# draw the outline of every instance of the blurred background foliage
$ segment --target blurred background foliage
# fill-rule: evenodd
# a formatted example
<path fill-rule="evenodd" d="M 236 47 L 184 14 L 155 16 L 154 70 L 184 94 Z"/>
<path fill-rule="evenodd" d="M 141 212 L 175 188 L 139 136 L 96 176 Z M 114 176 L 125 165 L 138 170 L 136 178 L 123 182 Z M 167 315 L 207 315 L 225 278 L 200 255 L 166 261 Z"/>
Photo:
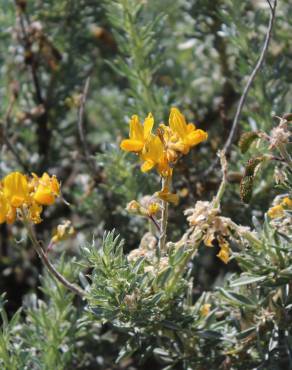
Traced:
<path fill-rule="evenodd" d="M 72 258 L 87 241 L 100 238 L 104 231 L 116 228 L 126 241 L 125 252 L 137 247 L 147 225 L 142 219 L 128 216 L 125 210 L 127 202 L 158 190 L 158 180 L 155 174 L 142 176 L 136 161 L 119 150 L 120 139 L 127 135 L 129 118 L 136 113 L 142 119 L 151 111 L 157 124 L 166 120 L 171 106 L 178 106 L 190 121 L 208 132 L 209 140 L 188 155 L 177 167 L 173 187 L 181 196 L 179 206 L 171 209 L 168 233 L 172 239 L 178 238 L 186 228 L 183 211 L 199 199 L 211 199 L 221 181 L 218 167 L 205 177 L 204 172 L 215 160 L 217 150 L 224 145 L 230 130 L 237 103 L 247 78 L 256 62 L 266 33 L 269 15 L 268 3 L 263 0 L 160 0 L 103 0 L 98 2 L 89 0 L 15 0 L 0 0 L 1 7 L 0 16 L 0 142 L 1 146 L 0 177 L 14 171 L 56 174 L 62 183 L 62 192 L 65 200 L 46 210 L 43 223 L 37 226 L 38 238 L 48 242 L 55 227 L 65 218 L 71 220 L 77 232 L 76 238 L 65 242 L 51 253 L 58 262 L 61 252 Z M 79 357 L 79 369 L 108 368 L 117 354 L 115 341 L 123 341 L 123 336 L 108 326 L 87 327 L 86 316 L 79 317 L 78 305 L 72 305 L 72 296 L 64 291 L 48 289 L 45 282 L 42 289 L 38 289 L 41 266 L 25 237 L 25 231 L 19 226 L 0 225 L 0 291 L 6 292 L 8 316 L 19 320 L 18 309 L 27 299 L 25 335 L 35 338 L 37 351 L 42 330 L 51 330 L 51 342 L 62 339 L 58 333 L 57 315 L 64 315 L 65 328 L 61 330 L 62 336 L 66 334 L 73 343 L 62 343 L 64 354 L 52 349 L 55 363 L 43 359 L 31 369 L 73 368 L 71 356 Z M 272 117 L 291 111 L 292 74 L 291 1 L 281 0 L 278 6 L 273 36 L 264 66 L 254 82 L 245 105 L 232 149 L 228 155 L 230 185 L 223 200 L 223 213 L 239 223 L 250 226 L 252 215 L 261 218 L 277 191 L 273 187 L 271 170 L 263 168 L 263 175 L 256 182 L 251 205 L 243 205 L 239 197 L 239 183 L 249 155 L 241 154 L 237 147 L 239 135 L 245 131 L 270 130 L 274 124 Z M 216 257 L 217 249 L 203 249 L 192 271 L 198 282 L 198 292 L 211 289 L 215 281 L 229 271 L 238 271 L 239 267 L 234 262 L 225 267 Z M 85 105 L 83 141 L 78 122 L 85 82 L 90 79 Z M 24 349 L 17 364 L 11 364 L 11 369 L 29 368 Z M 145 368 L 160 368 L 155 359 L 151 358 Z M 92 332 L 91 343 L 85 332 Z M 135 366 L 135 360 L 124 367 Z M 46 320 L 56 323 L 52 328 Z"/>

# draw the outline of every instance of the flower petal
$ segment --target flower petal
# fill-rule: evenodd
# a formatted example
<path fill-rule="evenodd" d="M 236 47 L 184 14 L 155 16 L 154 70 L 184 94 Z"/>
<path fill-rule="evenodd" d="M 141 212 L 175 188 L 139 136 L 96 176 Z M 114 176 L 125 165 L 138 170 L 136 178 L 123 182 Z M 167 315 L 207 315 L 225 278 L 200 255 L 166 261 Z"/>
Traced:
<path fill-rule="evenodd" d="M 144 135 L 144 131 L 143 126 L 139 121 L 139 119 L 137 115 L 133 115 L 131 118 L 130 123 L 130 130 L 129 135 L 130 139 L 135 140 L 142 141 L 143 143 Z"/>
<path fill-rule="evenodd" d="M 169 124 L 170 128 L 180 136 L 180 138 L 184 138 L 187 134 L 187 126 L 185 118 L 177 108 L 171 108 L 171 110 L 169 118 Z"/>
<path fill-rule="evenodd" d="M 144 145 L 142 141 L 129 139 L 126 139 L 121 142 L 120 147 L 123 150 L 129 152 L 140 152 L 143 148 Z"/>
<path fill-rule="evenodd" d="M 141 166 L 141 171 L 145 173 L 146 172 L 150 171 L 155 165 L 155 163 L 151 161 L 145 161 Z"/>
<path fill-rule="evenodd" d="M 186 143 L 190 146 L 194 146 L 202 142 L 203 141 L 207 140 L 208 136 L 208 135 L 205 131 L 198 129 L 188 134 L 186 139 Z"/>
<path fill-rule="evenodd" d="M 144 122 L 144 139 L 146 140 L 151 133 L 154 123 L 154 119 L 152 113 L 149 113 Z"/>

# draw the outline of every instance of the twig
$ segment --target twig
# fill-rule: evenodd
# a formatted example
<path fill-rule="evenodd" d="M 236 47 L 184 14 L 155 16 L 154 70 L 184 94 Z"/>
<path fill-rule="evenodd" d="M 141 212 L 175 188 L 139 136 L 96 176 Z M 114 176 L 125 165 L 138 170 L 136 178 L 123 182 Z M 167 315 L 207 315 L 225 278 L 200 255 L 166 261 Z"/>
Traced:
<path fill-rule="evenodd" d="M 220 151 L 218 154 L 219 160 L 220 158 L 222 173 L 222 180 L 216 196 L 214 199 L 213 203 L 213 207 L 216 208 L 220 207 L 220 203 L 225 191 L 227 183 L 227 162 L 224 151 Z"/>
<path fill-rule="evenodd" d="M 13 146 L 8 138 L 4 132 L 3 135 L 3 140 L 7 147 L 11 152 L 12 153 L 16 160 L 21 166 L 25 172 L 29 173 L 30 171 L 29 167 L 26 164 L 21 158 L 18 153 L 14 148 L 14 146 Z"/>
<path fill-rule="evenodd" d="M 234 119 L 232 125 L 231 130 L 222 150 L 227 153 L 233 141 L 235 134 L 240 118 L 248 93 L 253 82 L 257 74 L 261 68 L 264 61 L 265 57 L 270 41 L 272 34 L 273 24 L 274 24 L 276 8 L 277 4 L 277 0 L 274 0 L 273 8 L 268 0 L 267 0 L 269 4 L 271 12 L 270 13 L 268 28 L 262 50 L 258 60 L 252 72 L 249 77 L 239 101 Z M 217 157 L 216 159 L 208 169 L 201 175 L 205 176 L 209 175 L 214 169 L 217 165 L 219 160 Z"/>
<path fill-rule="evenodd" d="M 86 294 L 86 293 L 83 289 L 76 285 L 69 282 L 63 275 L 59 273 L 49 260 L 47 255 L 42 248 L 35 234 L 32 226 L 30 222 L 25 220 L 24 221 L 25 225 L 28 231 L 29 238 L 31 239 L 33 246 L 39 257 L 50 273 L 63 285 L 68 289 L 82 298 L 85 298 Z"/>
<path fill-rule="evenodd" d="M 154 217 L 155 216 L 149 216 L 149 218 L 155 226 L 157 229 L 159 233 L 160 231 L 160 226 L 157 221 Z"/>
<path fill-rule="evenodd" d="M 96 170 L 94 162 L 92 160 L 90 152 L 88 148 L 88 146 L 85 135 L 84 124 L 84 120 L 85 106 L 88 94 L 90 83 L 90 75 L 86 80 L 81 98 L 78 113 L 78 122 L 77 120 L 79 136 L 81 142 L 84 155 L 89 166 L 95 177 L 96 173 L 95 175 Z"/>
<path fill-rule="evenodd" d="M 162 201 L 162 212 L 160 226 L 160 232 L 158 244 L 159 252 L 160 253 L 165 251 L 167 233 L 168 213 L 168 202 L 163 200 Z M 164 178 L 163 176 L 162 181 L 162 190 L 166 187 L 164 186 L 169 186 L 168 182 L 171 180 L 168 178 Z"/>
<path fill-rule="evenodd" d="M 273 12 L 273 8 L 271 3 L 270 0 L 266 0 L 269 6 L 271 11 Z"/>
<path fill-rule="evenodd" d="M 44 104 L 44 100 L 43 99 L 39 82 L 35 67 L 34 68 L 34 63 L 30 63 L 30 68 L 35 89 L 36 97 L 37 100 L 39 104 Z M 19 22 L 23 38 L 25 45 L 24 44 L 25 48 L 28 52 L 31 52 L 31 44 L 27 33 L 25 24 L 24 22 L 23 13 L 19 13 Z M 17 8 L 17 3 L 15 0 L 15 4 Z M 28 18 L 27 21 L 28 23 Z"/>
<path fill-rule="evenodd" d="M 15 97 L 10 98 L 10 102 L 4 117 L 3 127 L 2 132 L 1 131 L 3 141 L 6 145 L 7 147 L 13 155 L 18 163 L 25 171 L 26 172 L 30 172 L 29 168 L 23 160 L 15 149 L 13 145 L 10 141 L 8 137 L 7 133 L 9 126 L 10 116 L 12 112 L 15 101 Z"/>
<path fill-rule="evenodd" d="M 37 71 L 37 65 L 35 61 L 34 54 L 31 47 L 31 42 L 28 35 L 27 28 L 30 24 L 29 18 L 26 13 L 20 12 L 18 15 L 21 32 L 22 42 L 25 49 L 28 54 L 31 54 L 31 60 L 29 63 L 29 68 L 35 92 L 35 102 L 44 106 L 45 110 L 37 119 L 38 150 L 41 158 L 40 166 L 39 170 L 42 171 L 49 154 L 50 141 L 51 137 L 51 132 L 48 126 L 48 103 L 47 99 L 43 97 L 40 80 Z M 17 9 L 18 5 L 14 0 Z M 26 27 L 25 21 L 28 25 Z"/>

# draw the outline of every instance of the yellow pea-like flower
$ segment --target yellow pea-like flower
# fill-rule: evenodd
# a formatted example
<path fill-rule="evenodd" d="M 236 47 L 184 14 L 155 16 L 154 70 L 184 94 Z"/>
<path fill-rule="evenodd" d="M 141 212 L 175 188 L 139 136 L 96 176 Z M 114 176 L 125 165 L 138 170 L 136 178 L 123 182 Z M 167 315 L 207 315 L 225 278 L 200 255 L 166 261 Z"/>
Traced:
<path fill-rule="evenodd" d="M 292 210 L 292 199 L 291 199 L 287 197 L 285 197 L 282 201 L 281 203 L 283 206 L 288 208 L 289 209 L 291 208 Z"/>
<path fill-rule="evenodd" d="M 169 119 L 169 126 L 175 136 L 179 137 L 177 141 L 173 140 L 174 141 L 172 147 L 183 154 L 187 154 L 192 147 L 195 146 L 204 141 L 208 139 L 208 134 L 204 131 L 200 129 L 196 129 L 195 125 L 191 123 L 187 124 L 184 115 L 176 108 L 171 108 Z"/>
<path fill-rule="evenodd" d="M 217 255 L 221 260 L 223 262 L 226 264 L 229 262 L 230 256 L 230 250 L 229 245 L 226 240 L 220 240 L 219 238 L 218 242 L 219 241 L 220 250 L 218 254 Z"/>
<path fill-rule="evenodd" d="M 207 304 L 202 305 L 200 309 L 200 312 L 203 317 L 209 316 L 208 315 L 210 312 L 211 304 L 205 303 Z"/>
<path fill-rule="evenodd" d="M 28 216 L 31 221 L 36 224 L 40 223 L 42 222 L 41 215 L 43 208 L 43 207 L 35 202 L 33 202 L 29 208 L 28 211 Z"/>
<path fill-rule="evenodd" d="M 147 212 L 149 216 L 153 216 L 157 214 L 160 210 L 160 205 L 156 202 L 152 202 L 154 203 L 150 203 L 147 209 Z"/>
<path fill-rule="evenodd" d="M 130 152 L 140 153 L 143 149 L 147 140 L 151 134 L 152 129 L 154 124 L 154 120 L 152 115 L 153 114 L 149 113 L 144 122 L 144 124 L 140 123 L 139 119 L 137 115 L 133 115 L 130 122 L 130 127 L 129 138 L 122 141 L 120 145 L 121 149 L 125 151 Z"/>
<path fill-rule="evenodd" d="M 179 201 L 179 197 L 177 194 L 173 193 L 172 194 L 167 186 L 165 186 L 162 190 L 156 193 L 158 197 L 159 198 L 169 203 L 173 203 L 173 204 L 177 205 Z"/>
<path fill-rule="evenodd" d="M 172 173 L 172 169 L 170 168 L 169 163 L 167 159 L 163 144 L 158 136 L 152 135 L 149 139 L 144 148 L 140 156 L 143 162 L 141 166 L 141 172 L 147 172 L 151 170 L 151 169 L 155 167 L 161 176 L 166 177 Z"/>
<path fill-rule="evenodd" d="M 9 224 L 11 224 L 15 222 L 16 218 L 16 208 L 14 208 L 10 206 L 9 205 L 8 211 L 6 215 L 6 222 Z"/>
<path fill-rule="evenodd" d="M 56 231 L 51 240 L 52 243 L 57 243 L 66 239 L 74 234 L 74 229 L 69 220 L 66 220 L 66 221 L 59 225 L 57 227 Z"/>
<path fill-rule="evenodd" d="M 276 205 L 269 209 L 267 213 L 269 217 L 273 219 L 274 218 L 279 218 L 284 216 L 284 210 L 282 205 L 280 204 L 278 205 Z"/>
<path fill-rule="evenodd" d="M 42 222 L 41 215 L 44 205 L 50 205 L 54 203 L 56 199 L 60 194 L 60 184 L 55 176 L 50 177 L 47 173 L 44 173 L 40 179 L 34 172 L 30 178 L 18 172 L 12 172 L 3 179 L 0 183 L 0 224 L 6 222 L 9 224 L 15 222 L 18 214 L 21 215 L 20 220 L 26 219 L 36 224 Z"/>
<path fill-rule="evenodd" d="M 191 148 L 206 140 L 208 136 L 205 131 L 198 129 L 192 124 L 187 124 L 185 118 L 177 108 L 172 108 L 169 117 L 169 126 L 160 124 L 156 134 L 151 133 L 155 122 L 151 113 L 149 113 L 143 124 L 141 124 L 137 115 L 132 116 L 130 123 L 129 139 L 123 140 L 120 145 L 121 149 L 128 152 L 136 153 L 142 161 L 141 172 L 147 172 L 154 168 L 164 178 L 172 176 L 173 166 L 181 156 L 188 153 Z"/>
<path fill-rule="evenodd" d="M 6 222 L 6 217 L 9 210 L 9 206 L 7 201 L 3 193 L 0 193 L 0 224 Z"/>
<path fill-rule="evenodd" d="M 47 173 L 44 173 L 40 179 L 35 192 L 33 196 L 34 200 L 41 205 L 50 205 L 54 204 L 55 201 L 57 196 L 59 196 L 60 192 L 60 186 L 58 181 L 56 177 L 54 176 L 50 177 Z"/>
<path fill-rule="evenodd" d="M 3 181 L 3 193 L 8 203 L 13 207 L 18 208 L 23 204 L 29 202 L 29 191 L 28 182 L 25 176 L 18 172 L 13 172 L 6 176 Z"/>

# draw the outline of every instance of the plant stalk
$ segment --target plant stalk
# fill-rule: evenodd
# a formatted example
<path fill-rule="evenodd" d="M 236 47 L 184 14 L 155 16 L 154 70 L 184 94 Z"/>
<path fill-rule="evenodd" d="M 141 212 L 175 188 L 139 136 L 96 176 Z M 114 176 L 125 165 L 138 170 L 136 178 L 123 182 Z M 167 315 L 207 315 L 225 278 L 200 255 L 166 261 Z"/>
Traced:
<path fill-rule="evenodd" d="M 160 226 L 160 233 L 159 240 L 158 244 L 160 253 L 161 253 L 165 252 L 166 246 L 167 229 L 168 217 L 168 202 L 164 200 L 162 200 L 162 212 Z M 171 178 L 167 177 L 166 178 L 162 177 L 162 190 L 167 186 L 169 186 L 170 179 Z"/>
<path fill-rule="evenodd" d="M 47 254 L 44 251 L 36 237 L 35 233 L 30 222 L 24 219 L 24 223 L 27 229 L 29 237 L 35 250 L 42 262 L 46 267 L 52 276 L 54 276 L 57 281 L 58 281 L 68 289 L 72 291 L 73 293 L 78 295 L 82 298 L 85 298 L 86 294 L 86 293 L 83 289 L 76 285 L 69 282 L 63 275 L 58 272 L 56 268 L 52 265 L 48 258 Z"/>

